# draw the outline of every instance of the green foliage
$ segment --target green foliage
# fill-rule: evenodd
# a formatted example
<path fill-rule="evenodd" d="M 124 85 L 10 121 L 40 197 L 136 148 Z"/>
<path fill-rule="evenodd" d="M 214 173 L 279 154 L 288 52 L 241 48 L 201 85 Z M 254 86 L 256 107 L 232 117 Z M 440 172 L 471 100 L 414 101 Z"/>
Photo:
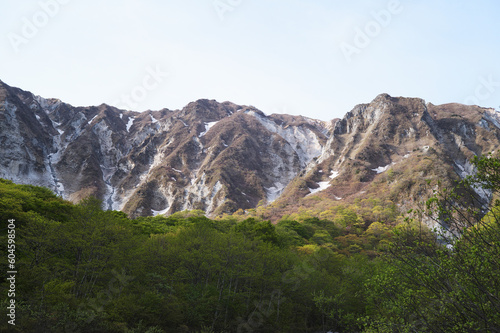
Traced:
<path fill-rule="evenodd" d="M 277 225 L 283 229 L 296 232 L 296 234 L 305 239 L 309 239 L 312 235 L 304 226 L 304 225 L 296 221 L 292 220 L 281 220 Z"/>
<path fill-rule="evenodd" d="M 441 227 L 435 230 L 439 238 L 411 219 L 397 228 L 386 262 L 387 267 L 372 278 L 366 285 L 371 292 L 369 298 L 373 306 L 373 312 L 367 321 L 367 331 L 378 330 L 432 332 L 495 332 L 500 330 L 500 265 L 500 236 L 499 211 L 495 201 L 486 204 L 483 197 L 477 195 L 481 187 L 490 189 L 495 197 L 500 191 L 499 180 L 500 160 L 489 157 L 473 158 L 473 163 L 477 169 L 477 174 L 464 180 L 454 189 L 443 190 L 428 201 L 428 218 L 434 219 L 435 223 Z"/>
<path fill-rule="evenodd" d="M 54 220 L 67 221 L 71 212 L 71 204 L 58 197 L 51 191 L 45 188 L 28 185 L 18 185 L 4 179 L 0 179 L 0 220 L 3 221 L 10 219 L 22 220 L 27 212 L 34 211 L 40 215 Z"/>
<path fill-rule="evenodd" d="M 401 225 L 396 205 L 390 201 L 373 198 L 357 200 L 350 204 L 327 207 L 322 211 L 299 211 L 276 224 L 241 214 L 211 220 L 201 211 L 184 211 L 169 216 L 143 217 L 132 220 L 121 212 L 103 211 L 100 200 L 89 198 L 76 205 L 70 204 L 45 189 L 0 180 L 0 214 L 3 223 L 11 218 L 16 218 L 16 265 L 20 273 L 16 293 L 18 321 L 14 332 L 231 332 L 244 331 L 267 332 L 312 332 L 321 331 L 356 332 L 452 332 L 499 331 L 500 310 L 500 204 L 496 201 L 487 204 L 477 193 L 479 187 L 488 188 L 497 198 L 500 186 L 500 162 L 493 158 L 475 158 L 478 175 L 467 179 L 455 190 L 443 191 L 428 203 L 428 218 L 433 218 L 445 229 L 437 229 L 438 237 L 418 220 L 407 219 Z M 5 296 L 8 285 L 4 277 L 0 284 L 0 292 Z M 11 329 L 4 320 L 0 325 L 0 331 Z M 4 255 L 0 268 L 7 271 Z M 2 299 L 1 306 L 6 306 L 6 299 Z M 5 241 L 0 246 L 5 253 Z"/>
<path fill-rule="evenodd" d="M 268 221 L 248 219 L 238 223 L 230 217 L 217 221 L 210 220 L 198 211 L 177 213 L 169 217 L 156 216 L 131 220 L 123 213 L 103 210 L 100 200 L 89 198 L 76 205 L 65 202 L 45 190 L 2 182 L 3 199 L 10 199 L 13 205 L 3 205 L 5 217 L 17 217 L 18 259 L 16 263 L 22 276 L 17 285 L 18 322 L 15 329 L 24 332 L 50 331 L 55 332 L 135 332 L 192 331 L 198 330 L 219 332 L 236 331 L 243 318 L 248 318 L 255 310 L 255 303 L 261 308 L 271 300 L 278 302 L 272 311 L 267 311 L 260 326 L 263 330 L 277 330 L 293 331 L 299 322 L 301 328 L 319 327 L 309 278 L 321 262 L 309 260 L 320 250 L 315 249 L 309 253 L 295 252 L 295 246 L 283 244 L 283 231 L 293 232 L 300 242 L 308 242 L 293 230 L 277 227 Z M 290 224 L 309 238 L 315 232 L 295 223 Z M 309 305 L 300 312 L 305 320 L 297 319 L 295 310 L 303 303 L 306 298 Z M 282 279 L 288 272 L 293 272 L 291 281 Z M 4 296 L 7 283 L 4 279 L 0 286 Z M 61 206 L 60 214 L 48 207 Z M 3 321 L 0 331 L 9 329 Z M 295 285 L 309 291 L 304 294 Z M 2 268 L 7 270 L 3 260 Z"/>
<path fill-rule="evenodd" d="M 234 231 L 241 233 L 246 236 L 252 239 L 257 239 L 277 245 L 278 243 L 278 235 L 273 224 L 269 221 L 258 221 L 253 218 L 249 218 L 239 223 L 234 226 Z"/>

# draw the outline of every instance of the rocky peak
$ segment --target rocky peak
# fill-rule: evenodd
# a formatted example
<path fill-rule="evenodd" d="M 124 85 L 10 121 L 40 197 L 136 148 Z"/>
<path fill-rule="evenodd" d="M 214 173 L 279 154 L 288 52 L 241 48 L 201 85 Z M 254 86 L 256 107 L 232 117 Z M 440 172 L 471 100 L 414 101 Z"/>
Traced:
<path fill-rule="evenodd" d="M 47 99 L 4 85 L 0 91 L 6 96 L 1 101 L 2 109 L 0 125 L 18 124 L 3 132 L 2 138 L 9 148 L 1 152 L 4 165 L 0 165 L 0 176 L 22 183 L 31 183 L 49 187 L 67 199 L 77 201 L 89 195 L 95 195 L 103 200 L 107 208 L 123 210 L 133 216 L 175 212 L 186 209 L 204 209 L 209 214 L 234 211 L 240 208 L 253 208 L 261 201 L 268 202 L 275 200 L 291 180 L 315 157 L 319 155 L 326 140 L 327 124 L 303 117 L 287 116 L 269 117 L 253 106 L 240 106 L 230 102 L 219 103 L 214 100 L 199 100 L 189 104 L 181 110 L 167 110 L 138 112 L 121 110 L 104 104 L 87 107 L 74 107 L 54 99 Z"/>
<path fill-rule="evenodd" d="M 406 209 L 413 208 L 432 193 L 425 180 L 439 180 L 451 186 L 454 181 L 472 173 L 468 160 L 474 156 L 497 150 L 500 145 L 500 115 L 495 110 L 458 104 L 432 105 L 419 98 L 392 97 L 387 94 L 380 94 L 371 103 L 358 105 L 342 119 L 336 122 L 332 135 L 325 144 L 321 156 L 311 162 L 303 172 L 291 183 L 270 214 L 276 216 L 286 214 L 277 207 L 288 207 L 287 215 L 296 207 L 310 207 L 327 199 L 333 204 L 373 196 L 380 198 L 384 196 L 396 202 Z M 478 191 L 479 196 L 489 201 L 487 194 Z M 318 196 L 323 199 L 314 200 L 310 198 Z"/>
<path fill-rule="evenodd" d="M 235 113 L 239 106 L 229 102 L 219 103 L 215 100 L 201 99 L 194 102 L 189 103 L 186 107 L 183 108 L 179 114 L 180 117 L 187 120 L 193 120 L 207 122 L 211 122 L 218 121 L 225 117 L 229 116 L 234 113 Z"/>
<path fill-rule="evenodd" d="M 47 186 L 67 199 L 77 201 L 92 194 L 102 199 L 107 208 L 123 210 L 132 216 L 166 214 L 187 209 L 202 209 L 212 215 L 255 207 L 260 203 L 273 203 L 274 217 L 289 213 L 280 209 L 311 205 L 324 199 L 334 203 L 372 195 L 384 195 L 406 207 L 413 198 L 423 194 L 424 177 L 449 180 L 462 177 L 471 172 L 466 160 L 477 154 L 497 150 L 500 145 L 500 118 L 495 110 L 457 104 L 435 105 L 425 103 L 422 99 L 397 97 L 381 94 L 370 103 L 357 105 L 341 119 L 325 122 L 305 117 L 278 114 L 268 115 L 254 107 L 204 99 L 190 103 L 182 109 L 138 112 L 121 110 L 105 104 L 86 107 L 74 107 L 55 99 L 46 99 L 0 82 L 0 176 L 16 182 Z"/>

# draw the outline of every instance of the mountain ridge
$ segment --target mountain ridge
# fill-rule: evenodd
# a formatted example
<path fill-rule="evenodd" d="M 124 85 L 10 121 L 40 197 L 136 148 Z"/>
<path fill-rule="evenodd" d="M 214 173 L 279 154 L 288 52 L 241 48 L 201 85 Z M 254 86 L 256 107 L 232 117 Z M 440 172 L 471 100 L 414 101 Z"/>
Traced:
<path fill-rule="evenodd" d="M 372 102 L 357 105 L 341 119 L 323 121 L 301 116 L 278 114 L 266 115 L 255 107 L 204 99 L 190 103 L 180 110 L 165 109 L 139 112 L 123 110 L 104 104 L 98 106 L 74 107 L 57 99 L 46 99 L 0 82 L 0 141 L 3 147 L 0 177 L 23 183 L 47 186 L 66 199 L 77 201 L 89 195 L 99 197 L 108 209 L 121 210 L 132 216 L 168 214 L 187 209 L 201 209 L 211 216 L 262 207 L 267 207 L 260 215 L 274 220 L 302 207 L 316 207 L 318 198 L 330 204 L 376 194 L 375 184 L 402 207 L 412 207 L 419 196 L 427 197 L 432 192 L 416 189 L 423 186 L 421 178 L 426 175 L 433 179 L 441 177 L 450 183 L 471 173 L 467 160 L 473 156 L 497 149 L 500 145 L 500 118 L 494 109 L 456 104 L 434 105 L 418 98 L 393 97 L 381 93 Z M 391 169 L 392 181 L 381 182 Z"/>
<path fill-rule="evenodd" d="M 370 103 L 358 105 L 336 124 L 333 134 L 324 149 L 323 154 L 314 161 L 287 189 L 281 198 L 268 209 L 257 214 L 265 218 L 295 214 L 305 210 L 316 216 L 321 216 L 322 213 L 338 203 L 352 203 L 359 199 L 373 198 L 384 199 L 397 203 L 402 211 L 417 207 L 433 194 L 439 180 L 443 186 L 453 186 L 459 180 L 474 173 L 469 160 L 476 155 L 481 155 L 498 149 L 499 139 L 498 113 L 492 109 L 454 104 L 435 106 L 420 99 L 391 97 L 386 94 L 381 94 Z M 491 196 L 484 192 L 480 192 L 484 201 L 490 200 Z M 455 113 L 457 107 L 461 110 L 462 115 Z M 427 181 L 433 182 L 431 187 Z"/>
<path fill-rule="evenodd" d="M 5 113 L 17 119 L 4 119 L 4 123 L 15 123 L 18 118 L 27 129 L 14 128 L 9 134 L 19 140 L 3 153 L 8 161 L 8 155 L 16 157 L 0 170 L 3 177 L 19 182 L 27 182 L 49 187 L 69 200 L 76 201 L 92 194 L 102 199 L 108 208 L 121 209 L 133 215 L 148 215 L 157 212 L 174 212 L 180 209 L 204 209 L 210 213 L 224 201 L 229 210 L 236 208 L 249 208 L 279 192 L 311 158 L 304 143 L 294 142 L 294 148 L 276 132 L 293 139 L 299 133 L 307 140 L 325 140 L 327 125 L 320 121 L 300 116 L 267 116 L 253 107 L 237 105 L 229 102 L 219 103 L 213 100 L 201 100 L 190 103 L 183 109 L 137 112 L 121 110 L 105 105 L 86 107 L 73 107 L 56 99 L 44 99 L 27 92 L 4 85 L 2 103 Z M 26 150 L 22 146 L 34 137 L 37 145 Z M 27 138 L 31 128 L 42 130 Z M 215 188 L 222 192 L 221 199 L 216 198 Z M 285 165 L 281 170 L 276 169 L 276 162 Z M 226 198 L 230 194 L 236 201 Z M 151 175 L 160 176 L 152 180 Z M 44 138 L 42 142 L 35 138 Z"/>

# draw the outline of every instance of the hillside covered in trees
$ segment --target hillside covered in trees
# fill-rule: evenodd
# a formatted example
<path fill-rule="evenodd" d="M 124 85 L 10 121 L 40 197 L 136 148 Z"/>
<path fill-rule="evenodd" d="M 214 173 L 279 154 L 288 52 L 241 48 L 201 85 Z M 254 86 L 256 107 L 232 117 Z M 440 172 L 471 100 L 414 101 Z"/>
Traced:
<path fill-rule="evenodd" d="M 455 189 L 442 189 L 420 210 L 401 216 L 393 202 L 371 198 L 333 207 L 323 214 L 296 214 L 285 217 L 276 224 L 243 214 L 228 215 L 215 219 L 206 218 L 202 211 L 184 211 L 168 216 L 130 218 L 123 212 L 103 210 L 101 201 L 91 197 L 75 204 L 63 200 L 47 189 L 0 180 L 0 204 L 2 272 L 8 271 L 8 220 L 14 219 L 16 231 L 15 250 L 17 274 L 15 295 L 16 325 L 9 325 L 5 319 L 0 322 L 0 331 L 5 332 L 326 332 L 491 332 L 500 330 L 500 247 L 499 202 L 495 199 L 500 187 L 500 160 L 490 156 L 472 160 L 478 175 L 461 182 Z M 10 282 L 4 276 L 0 284 L 3 310 L 10 304 L 6 297 Z M 437 221 L 434 233 L 421 223 L 424 218 Z M 494 196 L 490 203 L 484 202 L 482 192 Z"/>

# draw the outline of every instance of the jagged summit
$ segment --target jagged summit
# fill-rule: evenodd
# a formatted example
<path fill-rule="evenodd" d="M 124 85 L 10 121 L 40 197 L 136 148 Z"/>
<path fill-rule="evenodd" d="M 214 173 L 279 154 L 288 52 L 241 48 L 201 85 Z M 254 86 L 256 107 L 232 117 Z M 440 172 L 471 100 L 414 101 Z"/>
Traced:
<path fill-rule="evenodd" d="M 23 183 L 47 186 L 69 200 L 77 201 L 89 195 L 94 195 L 102 199 L 107 208 L 123 210 L 133 216 L 167 214 L 186 209 L 202 209 L 211 215 L 253 208 L 260 204 L 269 204 L 269 217 L 274 219 L 303 207 L 313 207 L 323 200 L 342 202 L 364 197 L 384 195 L 405 207 L 410 206 L 421 196 L 429 195 L 422 189 L 425 177 L 452 181 L 471 173 L 468 161 L 472 156 L 499 149 L 500 119 L 494 110 L 456 104 L 434 105 L 417 98 L 392 97 L 381 93 L 371 103 L 357 105 L 342 118 L 326 122 L 305 117 L 280 114 L 268 115 L 254 107 L 203 99 L 190 103 L 182 109 L 138 112 L 122 110 L 105 104 L 86 107 L 75 107 L 56 99 L 45 99 L 1 82 L 0 88 L 0 177 Z"/>
<path fill-rule="evenodd" d="M 336 122 L 333 132 L 323 148 L 322 154 L 309 165 L 288 187 L 270 211 L 270 216 L 281 216 L 296 211 L 302 207 L 318 207 L 318 212 L 327 204 L 324 200 L 351 202 L 356 199 L 372 197 L 383 198 L 396 202 L 405 208 L 411 208 L 432 194 L 427 185 L 426 180 L 439 180 L 446 185 L 473 173 L 469 161 L 474 156 L 497 150 L 500 143 L 500 118 L 498 113 L 491 109 L 457 104 L 448 104 L 436 106 L 417 98 L 392 97 L 386 94 L 380 94 L 371 103 L 358 105 L 342 119 Z M 485 193 L 480 193 L 486 201 L 490 200 Z M 318 201 L 314 197 L 323 199 Z"/>
<path fill-rule="evenodd" d="M 191 103 L 182 109 L 139 112 L 120 110 L 105 104 L 88 107 L 74 107 L 56 100 L 37 97 L 30 93 L 8 87 L 1 102 L 1 121 L 3 125 L 19 122 L 20 126 L 12 126 L 2 133 L 13 140 L 2 152 L 4 164 L 0 167 L 0 176 L 22 183 L 31 183 L 49 187 L 66 198 L 75 201 L 92 194 L 102 198 L 108 208 L 123 210 L 135 216 L 174 212 L 185 209 L 204 209 L 210 214 L 255 207 L 260 201 L 272 201 L 315 155 L 320 154 L 322 144 L 326 141 L 325 128 L 316 126 L 300 117 L 289 116 L 280 119 L 269 117 L 254 107 L 237 105 L 229 102 L 219 103 L 213 100 L 200 100 Z M 34 146 L 25 143 L 29 141 L 37 141 Z"/>

